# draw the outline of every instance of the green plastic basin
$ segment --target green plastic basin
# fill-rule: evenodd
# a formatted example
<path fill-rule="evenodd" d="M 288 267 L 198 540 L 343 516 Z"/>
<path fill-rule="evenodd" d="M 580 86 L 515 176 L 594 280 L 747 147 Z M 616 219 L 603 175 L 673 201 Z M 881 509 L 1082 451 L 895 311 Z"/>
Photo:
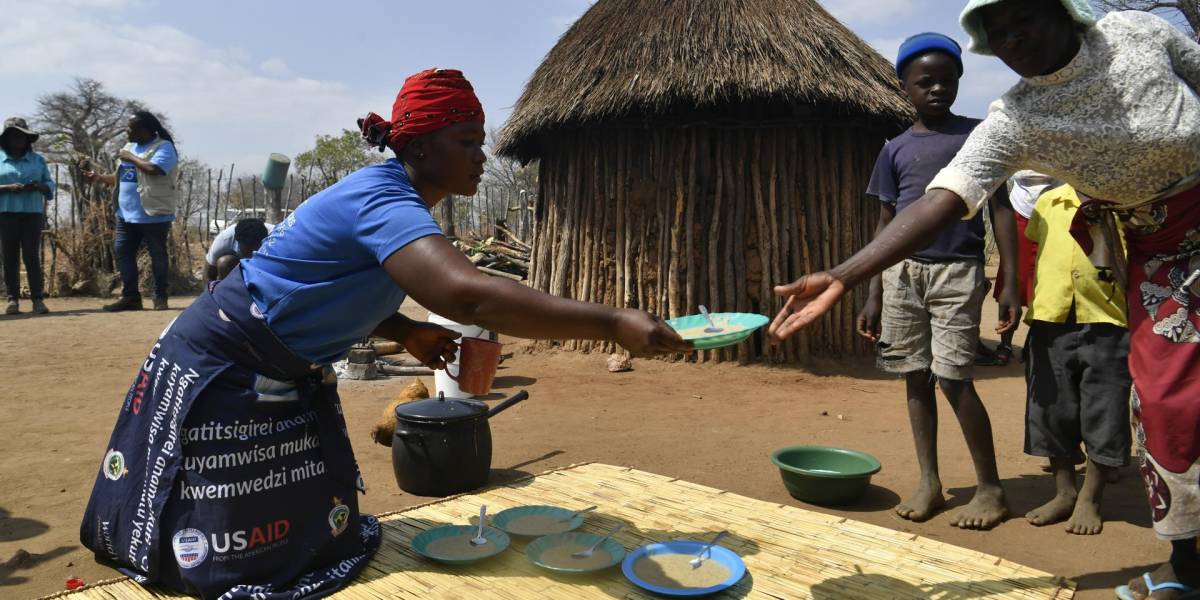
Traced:
<path fill-rule="evenodd" d="M 881 464 L 875 457 L 863 452 L 847 449 L 822 446 L 800 445 L 778 449 L 770 455 L 772 462 L 779 467 L 783 483 L 793 497 L 808 503 L 820 505 L 843 505 L 852 503 L 860 499 L 867 489 L 872 475 L 881 470 Z"/>

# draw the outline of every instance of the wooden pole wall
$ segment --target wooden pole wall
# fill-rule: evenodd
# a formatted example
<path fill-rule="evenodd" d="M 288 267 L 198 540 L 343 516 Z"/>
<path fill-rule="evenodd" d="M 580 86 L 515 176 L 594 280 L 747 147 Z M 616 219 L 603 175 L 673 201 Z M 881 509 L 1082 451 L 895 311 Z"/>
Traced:
<path fill-rule="evenodd" d="M 696 313 L 700 302 L 716 312 L 750 312 L 773 316 L 782 305 L 771 289 L 802 274 L 831 268 L 870 241 L 877 217 L 877 206 L 866 199 L 865 190 L 883 135 L 866 128 L 837 125 L 800 125 L 768 128 L 697 127 L 662 129 L 598 129 L 567 131 L 552 140 L 540 162 L 539 191 L 533 217 L 533 261 L 529 282 L 537 289 L 572 298 L 646 310 L 666 318 Z M 763 333 L 756 333 L 748 343 L 724 350 L 699 353 L 697 360 L 794 363 L 816 358 L 866 354 L 871 349 L 852 331 L 864 288 L 851 294 L 826 317 L 779 348 L 768 347 Z M 613 351 L 612 343 L 571 341 L 565 348 L 589 351 Z"/>

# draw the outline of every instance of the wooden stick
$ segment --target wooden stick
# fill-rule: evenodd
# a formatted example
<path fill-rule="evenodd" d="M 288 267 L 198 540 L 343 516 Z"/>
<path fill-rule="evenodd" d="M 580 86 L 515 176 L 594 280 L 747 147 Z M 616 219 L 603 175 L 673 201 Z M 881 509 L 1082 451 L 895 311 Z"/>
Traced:
<path fill-rule="evenodd" d="M 685 295 L 683 307 L 681 314 L 687 314 L 694 310 L 698 303 L 696 298 L 697 276 L 695 248 L 695 226 L 696 213 L 700 200 L 697 196 L 697 166 L 698 156 L 697 139 L 699 135 L 696 129 L 690 129 L 688 134 L 689 163 L 688 163 L 686 204 L 684 261 L 686 266 Z"/>
<path fill-rule="evenodd" d="M 520 239 L 518 237 L 514 232 L 504 225 L 495 224 L 496 229 L 508 236 L 507 243 L 518 248 L 519 249 L 528 252 L 532 251 L 532 247 L 527 243 Z"/>
<path fill-rule="evenodd" d="M 685 226 L 684 219 L 686 208 L 685 183 L 685 172 L 681 165 L 682 161 L 678 161 L 674 170 L 673 209 L 668 226 L 669 232 L 669 249 L 666 282 L 668 297 L 668 308 L 669 314 L 672 318 L 682 316 L 679 280 L 680 272 L 681 235 Z M 681 148 L 683 154 L 687 152 L 686 132 L 674 137 L 672 147 Z M 672 154 L 679 155 L 679 150 Z"/>
<path fill-rule="evenodd" d="M 489 275 L 511 279 L 515 281 L 521 281 L 525 279 L 523 276 L 517 275 L 481 266 L 475 266 L 478 270 Z"/>
<path fill-rule="evenodd" d="M 711 302 L 721 303 L 721 289 L 719 277 L 719 259 L 721 246 L 722 204 L 724 179 L 721 132 L 715 129 L 712 134 L 713 169 L 715 177 L 713 192 L 712 217 L 708 229 L 708 250 L 707 254 L 708 268 L 708 296 Z M 720 351 L 708 352 L 708 361 L 720 361 L 722 357 Z M 724 309 L 718 304 L 713 308 L 719 311 Z"/>
<path fill-rule="evenodd" d="M 614 247 L 615 253 L 615 306 L 623 308 L 629 306 L 628 292 L 625 281 L 626 275 L 626 230 L 626 220 L 625 209 L 627 176 L 623 158 L 627 137 L 624 131 L 618 131 L 614 137 L 613 149 L 615 157 L 615 184 L 613 189 L 615 209 Z"/>

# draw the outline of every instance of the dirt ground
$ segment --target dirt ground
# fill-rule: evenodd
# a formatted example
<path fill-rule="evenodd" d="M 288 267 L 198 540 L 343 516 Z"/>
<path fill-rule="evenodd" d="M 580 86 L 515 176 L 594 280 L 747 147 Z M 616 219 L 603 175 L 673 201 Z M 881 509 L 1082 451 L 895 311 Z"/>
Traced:
<path fill-rule="evenodd" d="M 879 374 L 868 362 L 840 363 L 814 369 L 690 365 L 638 360 L 633 373 L 609 374 L 603 356 L 563 353 L 517 354 L 502 367 L 496 386 L 504 393 L 527 389 L 532 397 L 493 419 L 494 466 L 506 477 L 587 461 L 624 465 L 713 486 L 760 499 L 838 514 L 989 553 L 1076 580 L 1083 599 L 1113 598 L 1111 588 L 1167 559 L 1170 547 L 1153 538 L 1141 483 L 1132 468 L 1106 493 L 1103 513 L 1107 523 L 1101 536 L 1071 536 L 1060 525 L 1035 529 L 1018 516 L 1052 497 L 1052 483 L 1040 471 L 1040 460 L 1022 454 L 1024 395 L 1020 364 L 979 370 L 978 387 L 993 419 L 1000 468 L 1014 516 L 991 532 L 965 532 L 949 526 L 951 512 L 968 501 L 974 478 L 963 439 L 946 403 L 941 404 L 941 469 L 952 509 L 921 525 L 903 521 L 890 511 L 915 483 L 916 469 L 900 380 Z M 152 341 L 179 311 L 105 314 L 97 300 L 51 299 L 49 317 L 0 317 L 0 424 L 0 598 L 28 598 L 56 592 L 73 575 L 90 582 L 117 576 L 77 543 L 79 522 L 123 396 Z M 800 443 L 831 444 L 869 451 L 884 464 L 864 502 L 840 511 L 808 506 L 788 497 L 767 454 L 777 447 Z M 355 449 L 370 491 L 360 502 L 368 513 L 396 510 L 425 500 L 400 492 L 392 476 L 389 449 L 372 444 L 367 434 L 384 406 L 407 382 L 403 379 L 343 383 L 341 390 Z M 12 560 L 23 549 L 31 556 Z"/>

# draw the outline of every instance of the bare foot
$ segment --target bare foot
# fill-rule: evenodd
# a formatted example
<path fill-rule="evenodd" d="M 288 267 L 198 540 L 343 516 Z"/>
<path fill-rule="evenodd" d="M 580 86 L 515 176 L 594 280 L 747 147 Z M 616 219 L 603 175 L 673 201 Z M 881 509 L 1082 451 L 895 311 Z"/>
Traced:
<path fill-rule="evenodd" d="M 1036 526 L 1043 526 L 1064 521 L 1071 515 L 1076 503 L 1076 495 L 1069 495 L 1057 494 L 1054 498 L 1045 504 L 1030 511 L 1025 515 L 1028 522 Z"/>
<path fill-rule="evenodd" d="M 1129 582 L 1128 587 L 1137 600 L 1175 600 L 1183 594 L 1178 590 L 1159 590 L 1151 596 L 1142 576 L 1138 576 Z M 1151 579 L 1156 586 L 1166 582 L 1177 582 L 1178 580 L 1169 562 L 1163 564 L 1151 574 Z"/>
<path fill-rule="evenodd" d="M 1095 535 L 1101 533 L 1103 526 L 1103 522 L 1099 512 L 1100 508 L 1098 502 L 1086 500 L 1081 496 L 1075 505 L 1066 527 L 1067 532 L 1079 535 Z"/>
<path fill-rule="evenodd" d="M 905 519 L 917 522 L 926 521 L 945 505 L 945 499 L 942 493 L 940 483 L 936 484 L 922 484 L 912 496 L 895 507 L 896 514 Z"/>
<path fill-rule="evenodd" d="M 1009 515 L 1003 491 L 999 486 L 984 487 L 980 485 L 969 504 L 960 511 L 951 522 L 952 525 L 963 529 L 984 530 L 991 529 Z"/>

